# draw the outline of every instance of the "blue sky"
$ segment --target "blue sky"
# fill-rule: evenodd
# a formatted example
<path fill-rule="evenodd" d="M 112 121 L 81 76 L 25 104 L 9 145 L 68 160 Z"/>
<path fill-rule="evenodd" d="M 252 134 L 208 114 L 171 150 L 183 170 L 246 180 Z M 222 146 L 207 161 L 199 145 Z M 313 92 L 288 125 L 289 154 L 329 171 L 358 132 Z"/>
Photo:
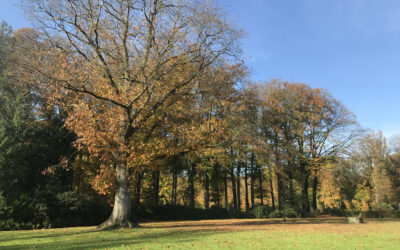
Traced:
<path fill-rule="evenodd" d="M 233 22 L 247 33 L 246 38 L 241 41 L 246 61 L 252 71 L 251 78 L 256 81 L 267 81 L 272 78 L 279 78 L 283 80 L 306 83 L 312 86 L 327 89 L 357 116 L 358 121 L 364 128 L 379 129 L 388 137 L 400 132 L 400 111 L 399 107 L 400 79 L 400 0 L 394 0 L 241 0 L 219 0 L 218 3 L 223 6 Z M 0 0 L 0 19 L 4 19 L 15 28 L 29 26 L 29 22 L 18 8 L 12 5 L 17 0 Z"/>
<path fill-rule="evenodd" d="M 396 0 L 252 0 L 245 1 L 238 0 L 220 0 L 233 21 L 247 33 L 247 37 L 242 41 L 243 49 L 252 72 L 252 80 L 268 80 L 272 78 L 306 83 L 312 86 L 327 89 L 348 108 L 355 113 L 360 124 L 365 128 L 378 129 L 382 130 L 385 136 L 389 137 L 400 132 L 400 111 L 399 107 L 400 77 L 400 1 Z"/>

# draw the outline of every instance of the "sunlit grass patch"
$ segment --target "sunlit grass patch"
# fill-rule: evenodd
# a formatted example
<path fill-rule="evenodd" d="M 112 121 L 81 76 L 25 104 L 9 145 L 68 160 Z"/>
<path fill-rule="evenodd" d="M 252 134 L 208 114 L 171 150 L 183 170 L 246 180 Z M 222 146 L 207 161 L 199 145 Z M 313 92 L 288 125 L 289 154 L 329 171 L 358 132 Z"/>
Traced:
<path fill-rule="evenodd" d="M 142 228 L 105 231 L 97 231 L 95 227 L 68 228 L 25 231 L 18 231 L 0 232 L 0 249 L 7 249 L 184 249 L 188 248 L 201 249 L 324 249 L 397 249 L 400 244 L 400 220 L 369 220 L 364 224 L 347 224 L 345 218 L 316 218 L 314 219 L 290 219 L 285 223 L 278 219 L 254 220 L 243 219 L 165 222 L 142 223 Z"/>

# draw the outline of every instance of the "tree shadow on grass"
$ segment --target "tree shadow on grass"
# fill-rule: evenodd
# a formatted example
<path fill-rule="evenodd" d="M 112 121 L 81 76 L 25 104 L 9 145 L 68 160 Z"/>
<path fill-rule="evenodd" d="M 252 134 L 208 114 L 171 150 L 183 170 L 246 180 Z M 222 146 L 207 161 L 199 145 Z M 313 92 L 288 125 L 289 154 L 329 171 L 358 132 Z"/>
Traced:
<path fill-rule="evenodd" d="M 40 231 L 24 231 L 20 237 L 20 232 L 4 237 L 0 242 L 0 249 L 30 249 L 34 248 L 43 249 L 54 249 L 58 248 L 67 249 L 97 249 L 123 247 L 131 248 L 151 246 L 158 248 L 165 245 L 172 244 L 183 244 L 193 242 L 205 237 L 212 235 L 219 235 L 238 230 L 255 230 L 259 229 L 263 230 L 274 229 L 273 225 L 301 225 L 324 224 L 334 225 L 347 224 L 347 218 L 332 217 L 327 218 L 290 218 L 285 222 L 280 219 L 233 219 L 213 221 L 188 221 L 172 222 L 144 223 L 141 228 L 126 230 L 121 230 L 99 231 L 95 229 L 59 229 L 52 232 Z M 9 241 L 14 241 L 16 244 L 9 246 L 4 246 Z"/>
<path fill-rule="evenodd" d="M 1 246 L 0 249 L 60 249 L 97 249 L 123 247 L 129 248 L 138 247 L 144 244 L 161 244 L 160 239 L 162 239 L 162 244 L 179 244 L 192 242 L 200 238 L 210 235 L 222 234 L 222 231 L 198 230 L 179 230 L 161 231 L 156 229 L 152 230 L 146 229 L 143 233 L 142 229 L 136 229 L 134 230 L 110 231 L 111 233 L 102 235 L 103 232 L 96 231 L 96 230 L 62 234 L 64 233 L 49 234 L 38 237 L 25 238 L 21 243 L 10 246 Z M 39 239 L 49 241 L 47 242 L 26 242 L 29 240 L 34 240 Z M 77 237 L 72 237 L 68 238 L 68 236 L 79 236 Z M 91 232 L 94 235 L 87 234 Z M 82 237 L 81 233 L 84 234 Z"/>
<path fill-rule="evenodd" d="M 45 231 L 17 231 L 13 231 L 13 237 L 12 239 L 8 238 L 0 239 L 0 243 L 5 242 L 11 240 L 32 240 L 51 237 L 63 237 L 76 235 L 80 235 L 88 233 L 92 233 L 96 231 L 95 229 L 91 230 L 73 231 L 58 233 L 60 232 L 54 233 L 44 233 Z M 48 229 L 44 229 L 42 230 L 46 230 Z M 62 230 L 64 229 L 59 229 Z"/>
<path fill-rule="evenodd" d="M 289 225 L 326 224 L 347 224 L 347 218 L 287 218 L 285 223 L 280 217 L 276 219 L 264 219 L 266 220 L 259 219 L 255 220 L 251 219 L 246 219 L 240 220 L 236 219 L 232 221 L 226 219 L 225 223 L 220 221 L 215 223 L 201 222 L 182 223 L 178 222 L 169 224 L 164 224 L 152 226 L 152 228 L 199 228 L 210 229 L 210 227 L 215 227 L 217 229 L 223 227 L 228 227 L 233 229 L 238 228 L 242 228 L 248 226 L 256 226 L 275 225 L 282 224 Z"/>

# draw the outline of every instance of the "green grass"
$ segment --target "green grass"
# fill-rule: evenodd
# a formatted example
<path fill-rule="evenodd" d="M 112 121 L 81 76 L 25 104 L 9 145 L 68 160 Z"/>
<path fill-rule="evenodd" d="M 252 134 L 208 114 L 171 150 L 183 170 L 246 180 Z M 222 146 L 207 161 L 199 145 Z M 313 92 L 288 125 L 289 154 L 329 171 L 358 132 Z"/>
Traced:
<path fill-rule="evenodd" d="M 286 224 L 277 219 L 259 220 L 220 220 L 150 223 L 143 223 L 141 228 L 126 230 L 98 231 L 93 227 L 70 228 L 41 230 L 0 232 L 0 249 L 185 249 L 189 248 L 198 249 L 400 249 L 400 220 L 369 220 L 364 224 L 347 224 L 343 218 L 318 218 L 316 219 L 290 219 Z"/>

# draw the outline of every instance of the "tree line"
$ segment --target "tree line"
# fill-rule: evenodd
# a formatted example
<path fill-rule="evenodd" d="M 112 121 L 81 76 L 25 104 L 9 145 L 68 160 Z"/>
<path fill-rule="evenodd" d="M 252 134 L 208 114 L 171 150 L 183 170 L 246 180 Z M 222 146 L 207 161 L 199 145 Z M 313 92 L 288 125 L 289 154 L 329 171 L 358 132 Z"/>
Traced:
<path fill-rule="evenodd" d="M 238 44 L 243 32 L 227 21 L 225 14 L 215 3 L 199 1 L 158 0 L 118 1 L 105 0 L 73 1 L 31 0 L 25 3 L 37 25 L 37 29 L 26 28 L 14 31 L 4 22 L 1 27 L 0 47 L 1 93 L 0 137 L 1 157 L 0 213 L 15 226 L 17 220 L 39 226 L 57 226 L 67 213 L 85 214 L 90 208 L 97 217 L 80 223 L 98 223 L 104 218 L 100 228 L 137 226 L 136 217 L 150 208 L 185 205 L 192 210 L 199 207 L 228 210 L 236 217 L 260 205 L 280 215 L 308 216 L 321 212 L 386 210 L 395 209 L 400 199 L 400 175 L 397 153 L 390 152 L 382 133 L 366 133 L 359 127 L 353 114 L 327 91 L 304 84 L 279 80 L 252 83 Z M 26 218 L 21 219 L 21 211 L 30 206 Z M 61 207 L 65 209 L 64 213 L 53 212 Z M 32 222 L 31 217 L 40 218 L 38 222 Z M 103 214 L 112 213 L 106 221 Z"/>

